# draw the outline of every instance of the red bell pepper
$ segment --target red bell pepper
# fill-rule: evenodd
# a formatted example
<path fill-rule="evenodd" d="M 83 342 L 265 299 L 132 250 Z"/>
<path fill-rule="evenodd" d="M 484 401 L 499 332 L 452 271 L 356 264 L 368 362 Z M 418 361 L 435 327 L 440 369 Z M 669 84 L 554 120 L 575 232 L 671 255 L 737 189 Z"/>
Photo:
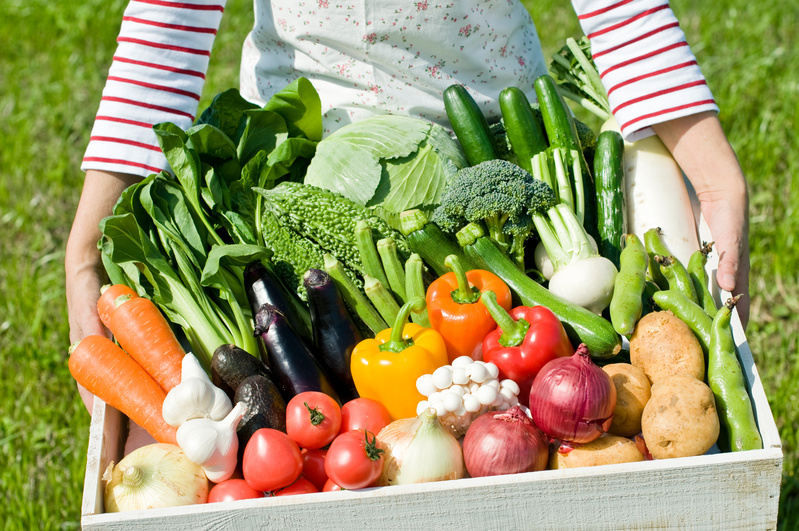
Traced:
<path fill-rule="evenodd" d="M 545 364 L 554 358 L 573 355 L 575 351 L 560 320 L 546 306 L 518 306 L 507 312 L 497 303 L 495 294 L 487 290 L 480 298 L 497 323 L 498 327 L 484 338 L 482 349 L 484 361 L 494 363 L 499 369 L 501 379 L 508 378 L 516 382 L 520 386 L 519 401 L 522 405 L 528 406 L 530 389 L 534 378 Z"/>
<path fill-rule="evenodd" d="M 509 311 L 512 305 L 510 289 L 498 276 L 489 271 L 477 269 L 465 271 L 456 256 L 450 255 L 445 259 L 445 263 L 452 271 L 441 276 L 431 283 L 426 293 L 426 299 L 430 326 L 439 332 L 445 340 L 449 362 L 461 356 L 469 356 L 476 360 L 482 360 L 482 343 L 485 336 L 498 326 L 480 300 L 481 293 L 487 290 L 493 291 L 500 306 Z"/>

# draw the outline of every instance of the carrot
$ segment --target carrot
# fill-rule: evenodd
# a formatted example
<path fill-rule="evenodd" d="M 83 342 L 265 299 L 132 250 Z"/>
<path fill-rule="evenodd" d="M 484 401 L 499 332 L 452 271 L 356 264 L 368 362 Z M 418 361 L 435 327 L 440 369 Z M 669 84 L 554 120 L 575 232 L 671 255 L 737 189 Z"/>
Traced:
<path fill-rule="evenodd" d="M 97 305 L 99 316 L 103 324 L 110 329 L 110 318 L 116 308 L 115 300 L 122 295 L 127 295 L 131 297 L 137 297 L 138 295 L 133 289 L 124 284 L 114 284 L 112 285 L 106 285 L 101 288 L 101 294 L 98 300 Z"/>
<path fill-rule="evenodd" d="M 90 335 L 71 346 L 68 366 L 73 378 L 90 392 L 124 414 L 131 420 L 143 428 L 159 442 L 176 444 L 176 428 L 170 426 L 163 420 L 162 409 L 166 394 L 152 377 L 134 360 L 112 341 L 104 336 Z"/>
<path fill-rule="evenodd" d="M 168 322 L 159 309 L 150 299 L 143 297 L 128 298 L 123 296 L 116 299 L 117 307 L 111 316 L 110 329 L 119 345 L 154 378 L 157 383 L 167 392 L 180 383 L 182 362 L 185 352 L 176 337 Z"/>

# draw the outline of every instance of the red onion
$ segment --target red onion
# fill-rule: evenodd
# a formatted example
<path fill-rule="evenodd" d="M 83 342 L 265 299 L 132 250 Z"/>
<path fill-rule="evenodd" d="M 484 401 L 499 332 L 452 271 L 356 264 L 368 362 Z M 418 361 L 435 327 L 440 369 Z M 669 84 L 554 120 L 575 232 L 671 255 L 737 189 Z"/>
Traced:
<path fill-rule="evenodd" d="M 529 406 L 534 422 L 544 433 L 553 438 L 580 444 L 595 440 L 608 430 L 610 426 L 616 402 L 616 389 L 609 375 L 592 362 L 586 345 L 581 344 L 573 356 L 557 358 L 547 363 L 537 375 L 531 387 Z"/>
<path fill-rule="evenodd" d="M 519 406 L 514 406 L 505 411 L 489 411 L 476 418 L 469 427 L 463 441 L 464 462 L 470 476 L 477 477 L 518 473 L 544 470 L 548 464 L 549 446 L 546 437 Z"/>

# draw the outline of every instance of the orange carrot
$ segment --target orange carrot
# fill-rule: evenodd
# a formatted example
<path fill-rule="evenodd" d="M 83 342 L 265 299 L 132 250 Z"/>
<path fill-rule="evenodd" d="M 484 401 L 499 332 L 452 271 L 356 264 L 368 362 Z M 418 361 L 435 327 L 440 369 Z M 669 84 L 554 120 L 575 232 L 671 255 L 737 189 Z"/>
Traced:
<path fill-rule="evenodd" d="M 143 428 L 159 442 L 176 444 L 176 428 L 170 426 L 163 420 L 162 409 L 166 394 L 152 377 L 117 345 L 103 335 L 89 335 L 70 347 L 68 366 L 73 378 L 90 392 L 124 414 L 131 420 Z"/>
<path fill-rule="evenodd" d="M 160 386 L 167 392 L 180 383 L 182 360 L 186 353 L 177 339 L 168 322 L 159 309 L 150 299 L 142 297 L 127 298 L 123 296 L 117 299 L 117 308 L 112 314 L 109 328 L 122 348 L 151 375 Z"/>
<path fill-rule="evenodd" d="M 101 295 L 98 300 L 97 305 L 99 316 L 103 324 L 110 329 L 110 318 L 116 308 L 115 300 L 122 295 L 127 295 L 131 297 L 137 297 L 138 295 L 133 289 L 124 284 L 114 284 L 112 285 L 106 285 L 101 288 Z"/>

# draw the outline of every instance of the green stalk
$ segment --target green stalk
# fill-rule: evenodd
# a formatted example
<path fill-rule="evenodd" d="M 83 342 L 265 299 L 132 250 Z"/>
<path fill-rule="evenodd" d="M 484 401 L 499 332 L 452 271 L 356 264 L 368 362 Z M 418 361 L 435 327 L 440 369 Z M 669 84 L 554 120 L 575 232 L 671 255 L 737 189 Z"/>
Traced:
<path fill-rule="evenodd" d="M 552 188 L 556 195 L 559 196 L 558 184 L 552 177 L 549 168 L 548 158 L 545 151 L 533 156 L 533 177 L 543 182 Z"/>
<path fill-rule="evenodd" d="M 368 299 L 369 299 L 383 319 L 387 322 L 393 322 L 400 309 L 400 307 L 388 287 L 373 276 L 366 274 L 364 277 L 364 290 Z"/>
<path fill-rule="evenodd" d="M 339 289 L 345 301 L 349 306 L 370 330 L 375 334 L 380 331 L 388 327 L 386 323 L 371 303 L 345 272 L 341 263 L 330 254 L 324 254 L 324 269 L 328 273 Z"/>
<path fill-rule="evenodd" d="M 412 340 L 403 338 L 405 325 L 411 312 L 415 312 L 422 311 L 426 306 L 424 298 L 413 298 L 407 302 L 400 308 L 398 308 L 397 314 L 392 321 L 393 323 L 389 340 L 379 346 L 379 350 L 397 353 L 401 352 L 406 348 L 412 345 Z"/>
<path fill-rule="evenodd" d="M 426 292 L 423 276 L 424 263 L 418 253 L 412 253 L 405 264 L 406 292 L 408 300 L 417 297 L 425 298 Z M 430 323 L 427 310 L 426 308 L 420 312 L 415 312 L 411 314 L 411 321 L 424 327 L 430 327 Z"/>
<path fill-rule="evenodd" d="M 459 304 L 471 304 L 476 302 L 480 297 L 480 293 L 478 289 L 470 285 L 467 278 L 465 270 L 456 255 L 450 255 L 445 260 L 445 265 L 450 268 L 456 277 L 457 283 L 457 289 L 451 292 L 452 300 Z"/>
<path fill-rule="evenodd" d="M 588 79 L 588 85 L 593 91 L 601 94 L 605 92 L 605 90 L 596 68 L 592 62 L 584 53 L 574 38 L 567 38 L 566 43 L 567 46 L 581 67 Z M 598 103 L 603 100 L 597 99 Z"/>
<path fill-rule="evenodd" d="M 549 256 L 555 270 L 569 263 L 569 255 L 563 249 L 550 221 L 544 214 L 538 213 L 534 213 L 532 217 L 540 239 Z"/>
<path fill-rule="evenodd" d="M 480 300 L 485 306 L 491 316 L 496 322 L 498 327 L 502 332 L 498 342 L 502 346 L 507 347 L 518 346 L 522 344 L 530 327 L 530 323 L 524 319 L 514 320 L 510 315 L 497 301 L 496 294 L 489 290 L 482 292 Z"/>
<path fill-rule="evenodd" d="M 582 224 L 573 212 L 564 205 L 558 205 L 554 208 L 558 211 L 560 222 L 564 224 L 569 233 L 571 242 L 571 253 L 573 261 L 586 259 L 596 255 L 593 249 L 587 234 Z"/>
<path fill-rule="evenodd" d="M 573 210 L 581 224 L 585 223 L 586 203 L 585 184 L 583 178 L 583 174 L 580 161 L 580 154 L 575 150 L 571 150 L 570 155 L 572 162 L 572 173 L 574 177 L 574 206 Z"/>
<path fill-rule="evenodd" d="M 377 242 L 377 252 L 380 257 L 387 281 L 383 283 L 388 286 L 398 300 L 404 303 L 407 299 L 405 284 L 406 280 L 404 267 L 399 258 L 397 251 L 397 245 L 395 240 L 391 237 L 382 239 Z"/>
<path fill-rule="evenodd" d="M 359 220 L 356 225 L 355 230 L 355 237 L 356 245 L 360 254 L 364 272 L 376 278 L 385 284 L 388 284 L 388 280 L 384 271 L 373 237 L 373 233 L 372 229 L 366 220 Z"/>
<path fill-rule="evenodd" d="M 565 150 L 562 148 L 557 148 L 552 150 L 551 156 L 554 163 L 555 173 L 555 177 L 558 187 L 558 194 L 560 203 L 569 205 L 572 210 L 575 210 L 574 192 L 572 188 L 572 184 L 568 174 L 565 168 Z"/>

